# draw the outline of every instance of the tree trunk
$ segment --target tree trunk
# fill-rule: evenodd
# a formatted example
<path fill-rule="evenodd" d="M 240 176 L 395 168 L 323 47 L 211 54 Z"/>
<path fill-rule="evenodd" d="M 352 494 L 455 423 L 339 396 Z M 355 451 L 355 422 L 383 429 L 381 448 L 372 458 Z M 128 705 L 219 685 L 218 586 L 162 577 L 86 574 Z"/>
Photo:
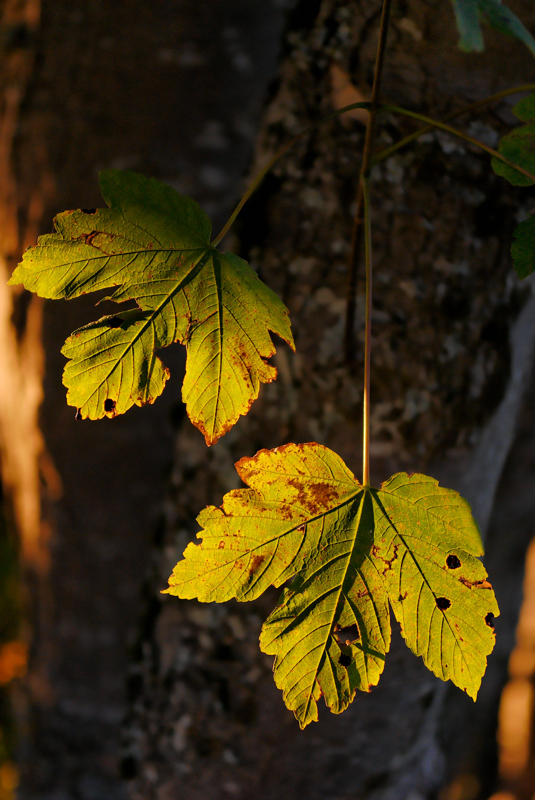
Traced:
<path fill-rule="evenodd" d="M 504 640 L 491 660 L 476 711 L 461 693 L 434 678 L 395 635 L 383 678 L 372 695 L 360 695 L 340 718 L 322 712 L 319 723 L 301 733 L 272 682 L 271 659 L 258 652 L 260 624 L 276 602 L 276 592 L 252 604 L 202 605 L 157 595 L 196 528 L 194 517 L 206 503 L 220 504 L 223 493 L 239 485 L 231 463 L 262 448 L 315 439 L 337 451 L 359 476 L 362 405 L 363 317 L 357 314 L 355 364 L 348 367 L 343 354 L 343 321 L 352 218 L 363 132 L 359 121 L 325 123 L 292 150 L 250 204 L 239 226 L 241 252 L 289 306 L 296 336 L 297 356 L 281 345 L 276 356 L 279 381 L 264 388 L 248 416 L 209 452 L 186 418 L 181 426 L 172 481 L 173 497 L 149 589 L 150 602 L 131 673 L 132 711 L 126 730 L 124 768 L 133 800 L 182 796 L 190 800 L 234 797 L 277 798 L 429 798 L 465 770 L 472 797 L 485 796 L 496 780 L 494 744 L 497 705 L 520 594 L 498 597 L 507 618 Z M 513 437 L 523 393 L 531 371 L 535 335 L 534 304 L 528 287 L 520 285 L 512 273 L 509 249 L 515 218 L 526 198 L 492 174 L 487 156 L 437 133 L 375 169 L 373 177 L 375 276 L 372 365 L 372 482 L 377 484 L 399 469 L 428 472 L 469 498 L 482 528 L 487 530 L 498 484 Z M 379 2 L 299 2 L 290 15 L 279 77 L 263 118 L 253 172 L 283 143 L 309 123 L 329 113 L 338 100 L 335 89 L 369 95 L 377 37 Z M 450 4 L 411 0 L 395 7 L 384 76 L 384 97 L 438 118 L 520 80 L 533 80 L 535 69 L 525 52 L 516 44 L 490 34 L 484 56 L 460 53 Z M 517 556 L 511 557 L 511 540 L 492 527 L 488 552 L 498 587 L 520 581 L 523 553 L 531 534 L 524 521 L 513 533 Z M 513 122 L 508 101 L 458 124 L 493 142 Z M 393 116 L 381 128 L 378 141 L 387 144 L 415 128 Z M 358 294 L 358 311 L 362 310 L 362 284 Z M 508 574 L 500 574 L 507 556 Z"/>

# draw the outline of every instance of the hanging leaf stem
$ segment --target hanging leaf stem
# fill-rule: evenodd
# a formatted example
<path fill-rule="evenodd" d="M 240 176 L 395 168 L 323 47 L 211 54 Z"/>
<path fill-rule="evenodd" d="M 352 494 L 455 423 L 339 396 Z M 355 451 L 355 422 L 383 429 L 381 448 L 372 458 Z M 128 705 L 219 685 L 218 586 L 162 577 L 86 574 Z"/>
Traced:
<path fill-rule="evenodd" d="M 370 194 L 369 180 L 368 176 L 362 176 L 361 182 L 362 188 L 364 219 L 365 267 L 366 288 L 365 303 L 365 353 L 364 376 L 363 405 L 363 487 L 370 486 L 369 461 L 370 439 L 370 385 L 371 363 L 371 323 L 372 301 L 372 246 L 371 223 Z"/>
<path fill-rule="evenodd" d="M 364 200 L 363 187 L 363 177 L 369 178 L 369 174 L 373 163 L 373 150 L 375 141 L 376 123 L 384 63 L 391 6 L 391 0 L 384 0 L 382 10 L 378 45 L 375 66 L 369 117 L 367 125 L 358 186 L 352 236 L 351 252 L 348 273 L 346 315 L 344 337 L 344 347 L 346 359 L 350 364 L 354 360 L 355 352 L 354 329 L 356 305 L 355 301 L 357 284 L 358 260 L 361 247 Z"/>

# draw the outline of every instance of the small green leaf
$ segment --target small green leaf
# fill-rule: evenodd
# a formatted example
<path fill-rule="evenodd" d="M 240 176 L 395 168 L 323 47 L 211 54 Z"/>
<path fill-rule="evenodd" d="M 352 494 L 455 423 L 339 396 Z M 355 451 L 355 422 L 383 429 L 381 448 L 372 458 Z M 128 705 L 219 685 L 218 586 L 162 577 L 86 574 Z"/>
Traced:
<path fill-rule="evenodd" d="M 111 299 L 117 302 L 134 300 L 139 308 L 107 316 L 74 332 L 61 351 L 69 359 L 64 372 L 68 403 L 78 408 L 80 417 L 94 419 L 123 413 L 133 405 L 152 403 L 162 392 L 170 373 L 156 355 L 156 350 L 179 341 L 187 346 L 187 362 L 182 394 L 191 421 L 202 431 L 208 444 L 214 443 L 247 411 L 259 392 L 260 383 L 275 380 L 277 370 L 266 361 L 275 353 L 270 330 L 294 347 L 287 310 L 277 296 L 260 281 L 248 264 L 233 254 L 220 252 L 210 245 L 210 220 L 194 200 L 183 197 L 170 187 L 135 173 L 110 170 L 100 173 L 101 190 L 108 207 L 89 212 L 80 211 L 64 212 L 55 218 L 55 233 L 40 237 L 37 246 L 28 250 L 9 283 L 19 283 L 43 297 L 71 299 L 87 292 L 113 288 Z"/>
<path fill-rule="evenodd" d="M 516 15 L 499 0 L 452 0 L 458 29 L 460 36 L 459 47 L 466 52 L 474 51 L 479 52 L 483 51 L 484 44 L 480 21 L 481 17 L 493 28 L 504 34 L 515 37 L 525 44 L 533 55 L 535 55 L 535 40 Z"/>
<path fill-rule="evenodd" d="M 499 145 L 499 152 L 508 159 L 531 173 L 535 172 L 535 94 L 531 94 L 520 101 L 513 108 L 515 115 L 521 120 L 527 123 L 516 128 L 502 138 Z M 534 181 L 498 159 L 494 156 L 491 161 L 492 167 L 495 173 L 505 178 L 513 185 L 524 186 L 533 185 Z"/>
<path fill-rule="evenodd" d="M 511 252 L 515 269 L 519 278 L 523 279 L 535 271 L 535 216 L 530 218 L 519 224 L 513 233 L 515 240 L 511 248 Z"/>
<path fill-rule="evenodd" d="M 421 475 L 396 474 L 378 490 L 361 486 L 337 455 L 321 445 L 310 443 L 260 451 L 255 457 L 242 459 L 237 465 L 240 476 L 249 487 L 226 494 L 221 510 L 210 506 L 199 516 L 201 545 L 190 544 L 174 570 L 167 592 L 179 597 L 221 602 L 234 597 L 241 601 L 256 599 L 269 585 L 279 586 L 290 580 L 280 602 L 263 626 L 260 641 L 262 651 L 276 656 L 273 675 L 287 705 L 303 727 L 318 718 L 317 701 L 322 695 L 331 712 L 341 713 L 353 699 L 357 689 L 367 691 L 378 682 L 390 644 L 389 603 L 392 608 L 408 645 L 440 679 L 450 679 L 475 699 L 494 642 L 493 619 L 500 613 L 479 556 L 483 553 L 479 531 L 466 502 L 456 492 L 439 487 L 437 480 Z"/>

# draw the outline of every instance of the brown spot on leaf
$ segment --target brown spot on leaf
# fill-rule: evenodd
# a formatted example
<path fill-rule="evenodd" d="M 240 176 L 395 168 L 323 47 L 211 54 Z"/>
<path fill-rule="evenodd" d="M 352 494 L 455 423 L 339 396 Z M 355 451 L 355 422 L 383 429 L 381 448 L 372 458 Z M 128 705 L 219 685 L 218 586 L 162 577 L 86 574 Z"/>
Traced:
<path fill-rule="evenodd" d="M 394 547 L 394 552 L 392 558 L 388 560 L 383 558 L 381 559 L 386 565 L 383 571 L 383 576 L 387 572 L 392 569 L 393 562 L 397 559 L 399 546 L 397 543 Z"/>
<path fill-rule="evenodd" d="M 280 503 L 277 510 L 278 511 L 278 515 L 284 519 L 290 520 L 295 517 L 295 513 L 291 506 Z"/>
<path fill-rule="evenodd" d="M 339 493 L 330 483 L 318 483 L 310 485 L 310 490 L 313 495 L 316 502 L 321 504 L 326 507 L 330 505 L 339 498 Z"/>
<path fill-rule="evenodd" d="M 297 478 L 286 479 L 288 484 L 298 491 L 297 500 L 311 515 L 316 515 L 328 510 L 339 497 L 339 493 L 331 484 L 324 482 L 309 484 L 304 485 L 302 481 Z"/>
<path fill-rule="evenodd" d="M 225 545 L 225 544 L 224 540 L 221 540 L 218 544 L 218 549 L 224 549 Z"/>
<path fill-rule="evenodd" d="M 257 570 L 265 559 L 266 557 L 263 555 L 254 555 L 251 560 L 249 570 L 249 577 L 251 577 Z"/>
<path fill-rule="evenodd" d="M 471 581 L 463 576 L 459 576 L 459 581 L 463 583 L 467 588 L 472 589 L 476 588 L 488 589 L 492 589 L 492 585 L 486 580 L 475 581 Z"/>
<path fill-rule="evenodd" d="M 91 245 L 93 241 L 94 238 L 98 235 L 98 231 L 94 230 L 87 234 L 82 234 L 81 238 L 86 244 Z"/>
<path fill-rule="evenodd" d="M 457 569 L 461 566 L 461 562 L 459 558 L 454 554 L 449 554 L 446 560 L 447 567 L 450 569 Z"/>
<path fill-rule="evenodd" d="M 436 600 L 436 604 L 439 609 L 444 611 L 451 607 L 451 602 L 448 598 L 444 597 L 437 597 Z"/>

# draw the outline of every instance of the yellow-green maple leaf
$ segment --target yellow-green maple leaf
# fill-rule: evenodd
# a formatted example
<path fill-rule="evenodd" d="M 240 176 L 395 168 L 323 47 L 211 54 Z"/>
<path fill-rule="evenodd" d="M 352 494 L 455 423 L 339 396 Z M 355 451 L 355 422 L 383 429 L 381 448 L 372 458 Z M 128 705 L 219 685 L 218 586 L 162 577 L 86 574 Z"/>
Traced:
<path fill-rule="evenodd" d="M 69 359 L 64 372 L 68 403 L 79 409 L 79 417 L 95 419 L 122 413 L 133 405 L 151 403 L 161 394 L 169 374 L 155 351 L 176 341 L 187 345 L 187 361 L 182 393 L 190 420 L 202 431 L 208 444 L 214 443 L 245 413 L 258 395 L 260 384 L 275 380 L 277 369 L 266 361 L 275 351 L 270 330 L 294 347 L 287 309 L 276 295 L 262 283 L 247 263 L 231 253 L 222 253 L 209 244 L 211 225 L 206 215 L 194 200 L 181 196 L 171 187 L 129 171 L 106 170 L 100 174 L 101 191 L 109 208 L 90 211 L 63 212 L 55 218 L 55 233 L 40 237 L 37 246 L 29 249 L 9 282 L 22 285 L 43 297 L 70 299 L 91 291 L 114 288 L 113 301 L 135 300 L 137 308 L 105 317 L 74 332 L 61 351 Z"/>
<path fill-rule="evenodd" d="M 260 451 L 254 458 L 242 458 L 236 466 L 248 488 L 227 493 L 222 508 L 209 507 L 199 515 L 201 545 L 190 544 L 170 579 L 168 592 L 179 597 L 221 602 L 234 597 L 241 601 L 256 599 L 269 585 L 279 586 L 290 580 L 280 602 L 263 626 L 259 644 L 264 652 L 275 655 L 274 676 L 288 707 L 293 710 L 302 728 L 317 717 L 317 702 L 321 695 L 332 712 L 341 713 L 352 700 L 357 689 L 367 691 L 378 682 L 390 644 L 389 604 L 400 624 L 406 643 L 440 679 L 450 679 L 475 699 L 494 641 L 493 621 L 499 610 L 485 571 L 478 558 L 483 552 L 479 531 L 467 503 L 456 492 L 439 487 L 437 480 L 421 475 L 396 474 L 379 489 L 361 486 L 337 455 L 321 445 L 313 443 Z"/>

